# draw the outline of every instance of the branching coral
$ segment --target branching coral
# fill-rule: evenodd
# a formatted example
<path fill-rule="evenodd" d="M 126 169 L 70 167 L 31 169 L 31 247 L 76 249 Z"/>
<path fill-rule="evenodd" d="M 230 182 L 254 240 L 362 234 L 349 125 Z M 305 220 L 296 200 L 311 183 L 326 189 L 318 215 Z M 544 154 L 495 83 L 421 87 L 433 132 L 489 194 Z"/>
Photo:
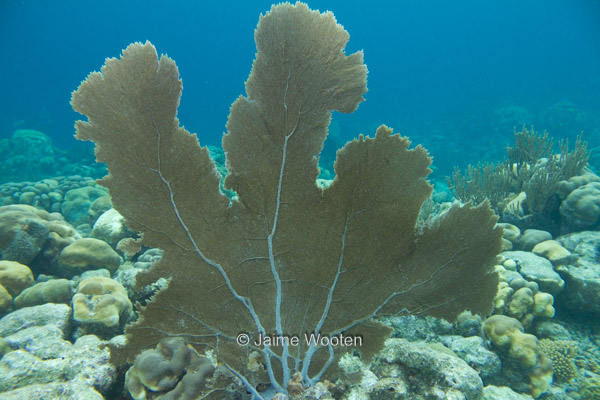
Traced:
<path fill-rule="evenodd" d="M 559 141 L 560 155 L 552 154 L 553 140 L 545 131 L 542 135 L 524 128 L 519 132 L 515 131 L 515 147 L 507 149 L 508 158 L 496 165 L 490 164 L 479 165 L 476 167 L 469 165 L 463 176 L 457 168 L 448 180 L 449 187 L 456 198 L 462 201 L 472 201 L 479 203 L 485 199 L 489 200 L 497 213 L 505 216 L 505 222 L 535 226 L 550 222 L 560 203 L 556 195 L 560 182 L 582 173 L 590 156 L 586 144 L 579 135 L 574 148 L 571 152 L 567 141 Z M 520 201 L 515 209 L 514 197 Z"/>

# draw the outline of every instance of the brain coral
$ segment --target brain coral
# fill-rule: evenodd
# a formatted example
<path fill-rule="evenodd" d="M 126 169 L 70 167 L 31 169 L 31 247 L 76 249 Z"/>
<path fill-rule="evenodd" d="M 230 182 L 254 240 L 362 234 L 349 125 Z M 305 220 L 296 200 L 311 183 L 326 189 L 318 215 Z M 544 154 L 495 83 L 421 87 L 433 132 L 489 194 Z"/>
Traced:
<path fill-rule="evenodd" d="M 126 373 L 126 386 L 134 400 L 139 400 L 151 398 L 190 400 L 206 397 L 200 397 L 206 381 L 214 372 L 214 368 L 208 358 L 200 355 L 180 337 L 163 338 L 154 349 L 144 351 L 136 358 L 134 364 Z"/>
<path fill-rule="evenodd" d="M 113 279 L 98 276 L 89 278 L 82 281 L 79 285 L 77 291 L 72 300 L 73 304 L 73 317 L 81 326 L 83 333 L 93 333 L 103 336 L 111 336 L 131 317 L 132 311 L 132 305 L 123 286 Z"/>

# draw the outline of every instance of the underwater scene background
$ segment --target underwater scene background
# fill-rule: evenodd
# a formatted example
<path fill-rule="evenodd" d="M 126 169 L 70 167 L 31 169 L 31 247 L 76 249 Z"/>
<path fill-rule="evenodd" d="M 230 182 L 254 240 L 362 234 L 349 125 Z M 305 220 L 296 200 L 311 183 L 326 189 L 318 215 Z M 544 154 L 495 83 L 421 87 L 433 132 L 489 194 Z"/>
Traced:
<path fill-rule="evenodd" d="M 513 129 L 532 125 L 556 138 L 575 138 L 581 131 L 594 149 L 600 145 L 598 128 L 600 47 L 599 7 L 598 1 L 509 1 L 500 3 L 471 1 L 374 2 L 348 1 L 317 1 L 309 3 L 312 9 L 331 10 L 351 36 L 347 52 L 364 49 L 369 75 L 367 99 L 353 115 L 334 113 L 325 160 L 330 164 L 336 149 L 359 133 L 372 134 L 382 122 L 423 145 L 435 156 L 434 166 L 448 174 L 455 165 L 500 160 L 512 139 Z M 268 1 L 237 2 L 175 2 L 168 5 L 157 0 L 98 4 L 92 1 L 7 1 L 0 4 L 0 44 L 9 61 L 0 65 L 0 80 L 5 94 L 0 100 L 0 139 L 9 138 L 15 129 L 36 129 L 48 135 L 58 147 L 81 159 L 78 147 L 90 148 L 73 140 L 73 121 L 79 117 L 69 107 L 69 96 L 89 71 L 95 70 L 105 57 L 116 55 L 131 42 L 151 40 L 160 52 L 177 60 L 185 87 L 179 118 L 188 130 L 199 133 L 202 144 L 219 145 L 231 103 L 242 93 L 250 67 L 244 61 L 254 57 L 253 33 L 258 15 L 271 7 Z"/>
<path fill-rule="evenodd" d="M 152 337 L 135 362 L 110 363 L 110 350 L 125 348 L 125 326 L 140 320 L 141 307 L 168 284 L 166 276 L 141 288 L 135 283 L 163 258 L 162 246 L 143 245 L 139 231 L 124 223 L 129 216 L 96 180 L 107 174 L 106 165 L 95 161 L 93 143 L 76 141 L 74 123 L 84 117 L 71 108 L 71 95 L 92 71 L 99 71 L 106 58 L 117 57 L 130 43 L 151 41 L 157 50 L 176 61 L 184 88 L 176 117 L 209 151 L 222 177 L 228 175 L 222 141 L 233 101 L 246 94 L 245 85 L 256 51 L 254 35 L 259 15 L 271 10 L 271 1 L 201 2 L 197 1 L 1 1 L 0 5 L 0 46 L 6 62 L 0 63 L 0 279 L 0 399 L 241 399 L 245 398 L 310 399 L 600 399 L 600 143 L 600 1 L 439 1 L 307 1 L 311 10 L 331 11 L 350 36 L 345 55 L 363 50 L 368 73 L 366 98 L 351 115 L 334 112 L 320 160 L 319 187 L 326 191 L 334 178 L 333 165 L 338 149 L 361 134 L 373 137 L 381 123 L 422 146 L 432 155 L 432 195 L 415 209 L 414 238 L 441 224 L 461 203 L 489 204 L 503 230 L 502 249 L 490 266 L 484 260 L 494 248 L 494 242 L 466 261 L 457 274 L 474 274 L 477 268 L 490 268 L 498 278 L 489 315 L 461 314 L 451 323 L 428 311 L 405 310 L 379 319 L 393 333 L 375 358 L 366 362 L 356 351 L 338 361 L 338 380 L 311 382 L 295 374 L 280 388 L 264 376 L 271 370 L 259 352 L 249 353 L 244 376 L 220 365 L 218 351 L 202 353 L 192 339 Z M 439 295 L 467 290 L 456 275 L 453 282 L 434 273 L 416 286 L 440 279 Z M 468 246 L 476 240 L 456 227 L 456 242 Z M 233 203 L 239 197 L 220 181 L 220 188 Z M 412 172 L 409 166 L 398 169 L 399 182 Z"/>

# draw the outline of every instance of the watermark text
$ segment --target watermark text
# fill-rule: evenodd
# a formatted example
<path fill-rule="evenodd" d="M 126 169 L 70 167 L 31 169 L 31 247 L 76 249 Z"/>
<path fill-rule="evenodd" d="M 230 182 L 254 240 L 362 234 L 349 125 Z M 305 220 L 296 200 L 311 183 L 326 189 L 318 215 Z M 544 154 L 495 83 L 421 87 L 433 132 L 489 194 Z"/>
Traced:
<path fill-rule="evenodd" d="M 362 335 L 350 335 L 341 333 L 336 335 L 326 335 L 318 334 L 314 333 L 305 333 L 301 335 L 282 335 L 270 334 L 264 335 L 260 334 L 252 340 L 249 334 L 245 333 L 238 334 L 236 338 L 237 344 L 241 346 L 246 346 L 250 344 L 260 347 L 267 346 L 267 347 L 280 346 L 296 347 L 302 344 L 307 346 L 324 347 L 332 346 L 333 347 L 359 347 L 363 345 L 363 339 Z"/>

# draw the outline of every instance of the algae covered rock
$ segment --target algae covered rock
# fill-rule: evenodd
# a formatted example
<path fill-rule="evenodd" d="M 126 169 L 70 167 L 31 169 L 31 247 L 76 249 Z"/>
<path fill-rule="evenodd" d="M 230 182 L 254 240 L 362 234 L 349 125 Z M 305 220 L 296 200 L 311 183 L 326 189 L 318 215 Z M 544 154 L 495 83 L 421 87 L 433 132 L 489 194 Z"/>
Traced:
<path fill-rule="evenodd" d="M 0 258 L 7 260 L 13 260 L 25 264 L 29 264 L 39 253 L 46 243 L 49 231 L 46 223 L 51 219 L 48 213 L 26 205 L 10 205 L 0 207 Z"/>
<path fill-rule="evenodd" d="M 479 336 L 462 337 L 456 336 L 444 336 L 440 338 L 441 342 L 463 360 L 472 368 L 477 371 L 479 375 L 485 382 L 498 377 L 501 373 L 502 366 L 500 359 L 497 354 L 489 350 L 486 345 L 485 340 Z"/>
<path fill-rule="evenodd" d="M 105 342 L 92 335 L 79 338 L 74 344 L 56 337 L 62 342 L 61 351 L 55 354 L 37 355 L 30 352 L 29 348 L 44 348 L 43 337 L 39 336 L 30 337 L 28 341 L 22 341 L 23 347 L 6 354 L 0 361 L 0 399 L 17 399 L 16 394 L 20 394 L 27 399 L 95 399 L 103 399 L 99 392 L 106 393 L 112 385 L 116 376 L 116 368 L 108 362 L 108 350 Z M 55 387 L 61 388 L 67 392 L 55 394 Z M 39 396 L 37 392 L 41 392 L 45 396 Z"/>
<path fill-rule="evenodd" d="M 94 237 L 107 242 L 111 245 L 114 246 L 122 239 L 126 237 L 129 233 L 129 231 L 125 225 L 124 219 L 122 215 L 117 212 L 114 208 L 111 208 L 100 215 L 94 224 L 91 234 Z"/>
<path fill-rule="evenodd" d="M 70 327 L 71 307 L 64 304 L 45 304 L 40 306 L 28 307 L 13 312 L 0 319 L 0 337 L 6 337 L 20 331 L 25 327 L 52 325 L 56 327 L 63 332 L 70 332 Z"/>
<path fill-rule="evenodd" d="M 422 342 L 410 342 L 404 339 L 387 339 L 385 348 L 380 354 L 372 369 L 379 379 L 379 383 L 371 394 L 371 398 L 382 398 L 395 387 L 394 381 L 401 381 L 410 382 L 406 398 L 415 399 L 452 399 L 475 400 L 480 399 L 483 389 L 483 384 L 477 372 L 441 344 L 435 346 Z"/>
<path fill-rule="evenodd" d="M 561 305 L 577 313 L 591 313 L 600 314 L 600 249 L 598 245 L 600 242 L 600 232 L 596 231 L 584 231 L 561 236 L 558 240 L 565 248 L 578 257 L 576 263 L 559 267 L 560 274 L 566 282 L 566 290 L 561 294 L 557 300 Z"/>
<path fill-rule="evenodd" d="M 497 386 L 491 385 L 484 387 L 482 400 L 534 400 L 530 395 L 518 393 L 514 391 L 508 387 L 504 386 L 499 387 Z"/>
<path fill-rule="evenodd" d="M 71 343 L 65 339 L 69 332 L 63 332 L 56 325 L 47 324 L 49 325 L 26 327 L 10 335 L 5 339 L 10 343 L 12 349 L 22 349 L 35 356 L 44 359 L 58 358 L 64 355 L 71 347 Z"/>
<path fill-rule="evenodd" d="M 104 400 L 104 397 L 94 389 L 78 381 L 73 381 L 63 382 L 54 382 L 42 384 L 33 384 L 19 388 L 3 392 L 0 396 L 0 400 L 20 400 L 24 399 L 31 400 L 45 400 L 49 399 L 72 400 L 79 400 L 83 399 L 90 400 Z"/>
<path fill-rule="evenodd" d="M 120 259 L 117 253 L 104 241 L 92 238 L 84 238 L 75 241 L 63 249 L 59 258 L 60 262 L 64 268 L 64 271 L 59 271 L 60 274 L 71 277 L 71 276 L 78 275 L 85 271 L 95 269 L 105 268 L 112 272 L 116 271 L 120 264 Z"/>
<path fill-rule="evenodd" d="M 551 294 L 557 294 L 563 290 L 565 283 L 561 277 L 554 269 L 552 264 L 546 259 L 525 251 L 512 251 L 508 252 L 503 252 L 502 256 L 516 261 L 518 265 L 518 271 L 523 277 L 529 281 L 533 281 L 538 283 L 540 289 Z"/>

